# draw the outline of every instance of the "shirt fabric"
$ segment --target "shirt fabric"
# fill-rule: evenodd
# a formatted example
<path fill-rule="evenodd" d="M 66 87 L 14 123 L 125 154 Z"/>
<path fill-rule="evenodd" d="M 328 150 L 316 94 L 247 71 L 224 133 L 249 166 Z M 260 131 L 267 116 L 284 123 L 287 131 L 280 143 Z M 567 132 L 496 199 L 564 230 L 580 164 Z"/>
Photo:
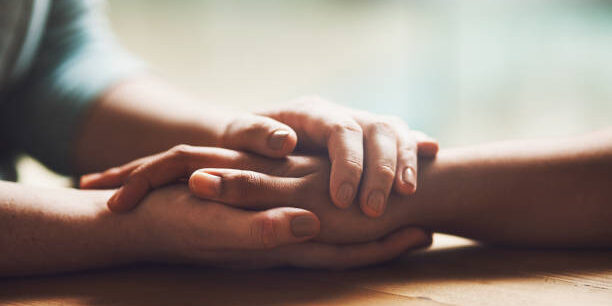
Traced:
<path fill-rule="evenodd" d="M 130 75 L 145 68 L 143 63 L 121 48 L 113 36 L 104 13 L 104 2 L 83 0 L 0 0 L 0 179 L 15 180 L 14 161 L 16 154 L 23 153 L 30 154 L 55 171 L 66 174 L 71 174 L 72 147 L 81 122 L 89 106 L 109 87 Z"/>

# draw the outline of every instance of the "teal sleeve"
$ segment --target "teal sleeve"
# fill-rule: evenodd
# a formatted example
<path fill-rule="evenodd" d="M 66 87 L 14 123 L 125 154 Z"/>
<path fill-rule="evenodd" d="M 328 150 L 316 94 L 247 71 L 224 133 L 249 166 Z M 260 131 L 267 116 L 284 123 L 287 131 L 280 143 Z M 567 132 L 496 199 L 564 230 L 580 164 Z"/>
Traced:
<path fill-rule="evenodd" d="M 132 74 L 146 69 L 144 64 L 121 48 L 113 36 L 104 14 L 104 3 L 84 0 L 58 0 L 52 2 L 44 35 L 38 50 L 38 54 L 31 70 L 13 97 L 14 111 L 12 126 L 13 143 L 20 149 L 38 159 L 53 170 L 66 174 L 72 174 L 73 144 L 82 120 L 89 106 L 109 87 Z"/>

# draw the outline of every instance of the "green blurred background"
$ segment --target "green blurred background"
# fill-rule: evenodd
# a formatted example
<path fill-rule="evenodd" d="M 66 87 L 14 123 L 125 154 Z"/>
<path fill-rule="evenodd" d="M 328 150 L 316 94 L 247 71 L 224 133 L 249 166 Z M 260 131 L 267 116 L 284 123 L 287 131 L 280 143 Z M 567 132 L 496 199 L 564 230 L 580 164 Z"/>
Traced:
<path fill-rule="evenodd" d="M 197 0 L 180 1 L 110 0 L 107 8 L 112 26 L 120 41 L 131 51 L 146 60 L 159 74 L 200 97 L 203 103 L 233 106 L 250 109 L 281 104 L 300 95 L 317 94 L 343 104 L 380 113 L 395 114 L 405 119 L 411 127 L 421 129 L 438 138 L 443 147 L 462 145 L 502 139 L 569 135 L 609 126 L 612 115 L 612 1 L 492 1 L 310 0 Z"/>

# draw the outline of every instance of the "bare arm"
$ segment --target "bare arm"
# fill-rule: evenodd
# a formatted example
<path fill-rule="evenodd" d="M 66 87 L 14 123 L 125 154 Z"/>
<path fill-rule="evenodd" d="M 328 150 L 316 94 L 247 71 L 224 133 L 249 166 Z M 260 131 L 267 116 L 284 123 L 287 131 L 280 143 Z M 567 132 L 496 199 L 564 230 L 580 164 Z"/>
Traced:
<path fill-rule="evenodd" d="M 137 242 L 122 218 L 113 218 L 106 209 L 105 202 L 110 195 L 108 191 L 102 192 L 86 192 L 68 189 L 58 189 L 40 188 L 5 182 L 0 182 L 0 276 L 52 272 L 98 267 L 129 262 L 136 258 L 135 248 L 131 247 Z"/>
<path fill-rule="evenodd" d="M 423 168 L 420 179 L 422 188 L 415 198 L 395 198 L 398 207 L 409 207 L 414 210 L 406 216 L 409 221 L 435 230 L 464 236 L 494 243 L 534 246 L 589 247 L 612 246 L 612 129 L 583 136 L 557 140 L 543 140 L 513 141 L 441 151 L 436 161 Z"/>
<path fill-rule="evenodd" d="M 259 115 L 224 111 L 217 105 L 205 106 L 160 80 L 146 76 L 123 82 L 101 97 L 84 121 L 81 133 L 76 143 L 75 155 L 75 167 L 79 173 L 104 170 L 131 160 L 169 149 L 179 144 L 221 147 L 257 153 L 264 156 L 276 158 L 285 156 L 294 150 L 299 141 L 299 149 L 309 151 L 328 151 L 332 165 L 329 191 L 335 206 L 346 207 L 356 199 L 365 214 L 374 217 L 381 215 L 385 209 L 385 204 L 393 186 L 399 194 L 411 194 L 416 191 L 417 153 L 421 156 L 434 156 L 438 148 L 437 142 L 423 133 L 409 130 L 401 120 L 345 108 L 315 97 L 299 99 L 294 105 Z M 162 164 L 168 159 L 142 159 L 129 165 L 128 169 L 114 169 L 110 173 L 122 172 L 119 184 L 115 183 L 111 187 L 119 187 L 123 182 L 127 182 L 126 188 L 131 190 L 134 181 L 143 179 L 130 175 L 147 173 L 146 167 Z M 109 203 L 109 208 L 114 211 L 126 211 L 136 206 L 146 193 L 142 191 L 127 199 L 122 192 Z M 161 165 L 173 170 L 174 175 L 157 177 L 147 179 L 169 183 L 189 175 L 181 163 L 178 167 L 171 165 Z M 108 183 L 100 184 L 89 175 L 82 183 L 85 188 L 109 187 Z M 190 150 L 183 147 L 167 153 L 179 153 L 179 160 L 189 161 Z"/>
<path fill-rule="evenodd" d="M 191 191 L 201 197 L 239 206 L 246 204 L 269 207 L 280 204 L 305 208 L 315 213 L 321 219 L 321 234 L 316 238 L 322 241 L 348 243 L 375 239 L 407 224 L 421 226 L 435 231 L 459 235 L 487 242 L 519 246 L 560 247 L 612 247 L 612 129 L 584 136 L 559 140 L 541 140 L 515 141 L 445 150 L 441 150 L 436 160 L 423 160 L 418 182 L 421 190 L 412 196 L 392 195 L 388 204 L 388 212 L 376 219 L 368 218 L 352 207 L 345 210 L 337 209 L 326 203 L 330 201 L 327 195 L 328 162 L 323 158 L 293 157 L 290 162 L 300 166 L 292 166 L 280 176 L 272 172 L 264 174 L 241 170 L 223 169 L 203 169 L 193 174 L 190 179 Z"/>
<path fill-rule="evenodd" d="M 319 220 L 310 212 L 299 208 L 283 207 L 260 211 L 247 211 L 208 201 L 201 201 L 191 196 L 185 185 L 175 185 L 162 188 L 150 193 L 139 208 L 127 214 L 117 215 L 107 210 L 105 205 L 111 191 L 84 191 L 61 188 L 41 188 L 0 181 L 0 277 L 70 271 L 140 262 L 189 263 L 214 266 L 253 267 L 292 266 L 326 268 L 344 268 L 371 264 L 391 259 L 410 248 L 421 247 L 430 243 L 430 237 L 419 228 L 405 228 L 376 241 L 348 246 L 341 246 L 306 241 L 318 233 Z"/>
<path fill-rule="evenodd" d="M 215 111 L 216 107 L 205 110 L 193 103 L 193 99 L 159 79 L 151 76 L 144 75 L 125 81 L 110 89 L 97 101 L 83 121 L 80 134 L 75 145 L 75 167 L 79 173 L 98 171 L 144 156 L 163 151 L 182 143 L 206 146 L 219 146 L 224 127 L 231 118 L 220 111 Z"/>

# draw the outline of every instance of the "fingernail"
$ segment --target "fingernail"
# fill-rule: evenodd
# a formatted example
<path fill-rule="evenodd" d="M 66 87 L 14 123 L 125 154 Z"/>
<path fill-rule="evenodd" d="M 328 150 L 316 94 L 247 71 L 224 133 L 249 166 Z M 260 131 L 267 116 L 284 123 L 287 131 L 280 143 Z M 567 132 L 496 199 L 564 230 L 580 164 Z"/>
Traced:
<path fill-rule="evenodd" d="M 276 130 L 269 136 L 268 141 L 268 146 L 273 150 L 279 150 L 283 149 L 284 145 L 286 142 L 288 138 L 289 134 L 289 132 L 285 130 Z"/>
<path fill-rule="evenodd" d="M 338 191 L 338 200 L 343 204 L 348 206 L 352 200 L 354 191 L 354 189 L 351 184 L 347 183 L 343 183 L 340 187 Z"/>
<path fill-rule="evenodd" d="M 222 181 L 222 177 L 218 176 L 206 172 L 200 171 L 195 171 L 192 175 L 189 181 L 190 189 L 198 195 L 202 196 L 215 197 L 221 194 Z"/>
<path fill-rule="evenodd" d="M 402 178 L 405 183 L 411 185 L 411 186 L 414 190 L 415 187 L 416 179 L 415 173 L 413 169 L 409 167 L 407 167 L 403 172 Z"/>
<path fill-rule="evenodd" d="M 383 193 L 379 191 L 372 191 L 368 197 L 367 204 L 368 207 L 377 214 L 382 212 L 385 198 Z"/>
<path fill-rule="evenodd" d="M 299 238 L 311 236 L 315 235 L 318 231 L 319 225 L 316 219 L 312 216 L 302 215 L 304 216 L 299 216 L 292 219 L 291 224 L 291 229 L 294 236 Z"/>

